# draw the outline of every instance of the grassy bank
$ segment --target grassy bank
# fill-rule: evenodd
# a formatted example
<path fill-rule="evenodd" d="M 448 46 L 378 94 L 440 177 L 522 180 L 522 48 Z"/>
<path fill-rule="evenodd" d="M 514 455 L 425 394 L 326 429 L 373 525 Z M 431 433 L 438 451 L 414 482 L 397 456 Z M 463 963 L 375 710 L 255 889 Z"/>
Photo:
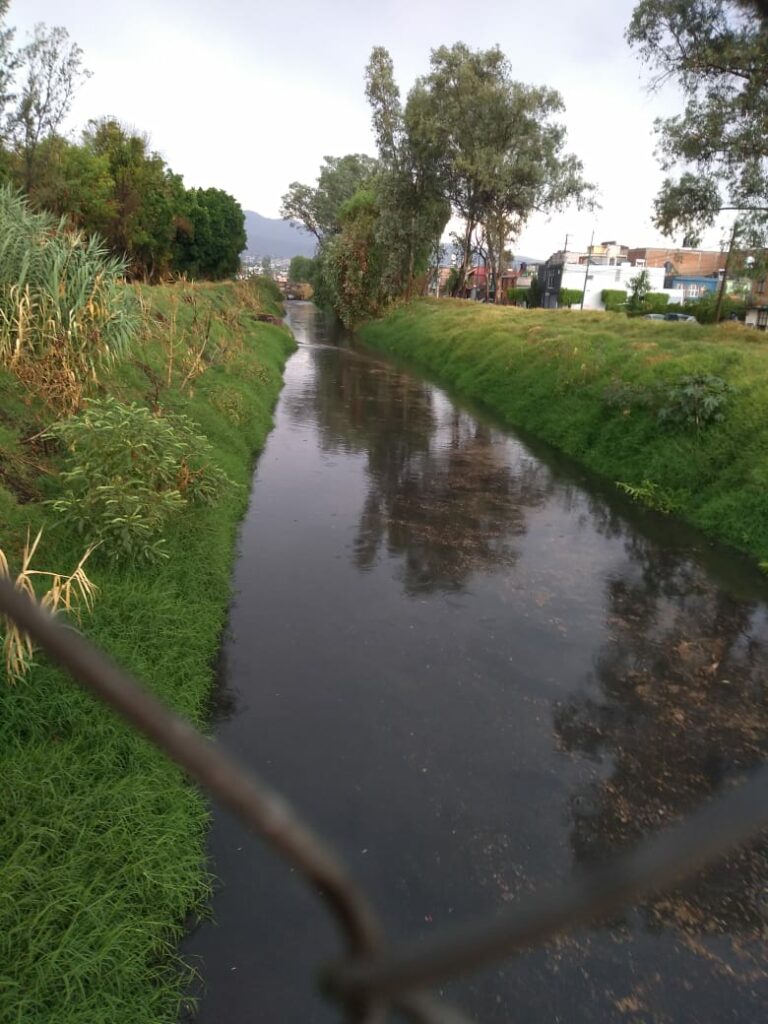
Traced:
<path fill-rule="evenodd" d="M 501 308 L 452 300 L 420 300 L 366 326 L 361 333 L 366 343 L 410 361 L 459 394 L 477 401 L 510 425 L 522 427 L 578 459 L 652 507 L 678 514 L 713 535 L 765 561 L 768 551 L 768 337 L 729 323 L 715 327 L 631 319 L 615 314 Z"/>
<path fill-rule="evenodd" d="M 177 1019 L 183 974 L 174 954 L 186 914 L 205 901 L 207 886 L 203 848 L 207 817 L 203 800 L 163 758 L 40 657 L 26 679 L 0 683 L 0 772 L 3 782 L 0 836 L 0 1023 L 5 1024 L 156 1024 Z M 264 284 L 224 284 L 137 290 L 143 324 L 128 353 L 102 373 L 93 394 L 146 405 L 155 412 L 186 414 L 212 445 L 211 457 L 232 481 L 210 504 L 188 505 L 168 524 L 164 558 L 147 565 L 113 564 L 95 553 L 86 568 L 99 591 L 94 610 L 82 620 L 85 633 L 146 680 L 162 698 L 199 724 L 204 724 L 214 675 L 213 665 L 227 608 L 236 528 L 246 506 L 253 460 L 269 430 L 283 365 L 294 343 L 285 328 L 256 320 L 256 313 L 279 313 L 279 297 Z M 45 529 L 35 564 L 45 568 L 73 567 L 83 553 L 84 540 L 60 523 L 46 501 L 59 493 L 62 450 L 37 435 L 55 418 L 50 406 L 15 374 L 0 369 L 0 546 L 18 566 L 27 530 Z"/>

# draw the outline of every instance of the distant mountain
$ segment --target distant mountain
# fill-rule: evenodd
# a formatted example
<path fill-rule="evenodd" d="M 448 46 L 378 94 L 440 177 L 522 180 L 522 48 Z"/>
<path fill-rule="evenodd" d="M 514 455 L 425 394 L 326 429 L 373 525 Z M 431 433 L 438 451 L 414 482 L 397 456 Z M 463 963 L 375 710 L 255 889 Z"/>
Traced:
<path fill-rule="evenodd" d="M 289 258 L 298 255 L 313 257 L 316 242 L 315 237 L 301 227 L 294 227 L 292 222 L 288 222 L 281 219 L 264 217 L 254 211 L 244 211 L 247 240 L 247 254 L 251 256 L 264 256 Z"/>

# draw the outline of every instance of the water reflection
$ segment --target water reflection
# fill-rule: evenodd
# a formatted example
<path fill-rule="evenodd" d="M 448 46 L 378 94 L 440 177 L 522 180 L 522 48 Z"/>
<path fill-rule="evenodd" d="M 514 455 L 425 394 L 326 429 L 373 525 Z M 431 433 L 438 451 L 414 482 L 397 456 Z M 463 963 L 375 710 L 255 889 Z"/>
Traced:
<path fill-rule="evenodd" d="M 363 504 L 355 547 L 355 564 L 363 570 L 371 567 L 382 550 L 401 559 L 404 590 L 411 594 L 440 590 L 461 591 L 473 573 L 510 568 L 516 561 L 516 539 L 526 532 L 526 510 L 541 506 L 553 488 L 551 475 L 542 463 L 518 457 L 507 437 L 439 398 L 428 384 L 389 365 L 348 353 L 341 360 L 336 351 L 315 350 L 315 375 L 304 388 L 293 391 L 286 402 L 296 422 L 315 421 L 323 450 L 366 453 L 368 466 L 368 492 Z M 301 321 L 300 338 L 310 333 L 305 320 L 317 323 L 317 314 L 307 306 L 292 315 Z"/>
<path fill-rule="evenodd" d="M 297 306 L 289 315 L 302 349 L 292 358 L 241 536 L 224 676 L 238 707 L 217 729 L 220 742 L 289 796 L 340 849 L 396 935 L 419 935 L 514 904 L 522 893 L 545 890 L 680 816 L 766 759 L 765 663 L 768 635 L 765 583 L 682 527 L 644 514 L 557 456 L 470 415 L 437 389 L 331 332 L 311 306 Z M 757 841 L 686 888 L 625 913 L 619 922 L 582 931 L 451 986 L 458 1005 L 487 1024 L 514 1020 L 614 1024 L 749 1024 L 766 1018 L 766 843 Z M 303 886 L 220 812 L 210 841 L 218 887 L 212 916 L 186 947 L 206 978 L 199 1024 L 244 1024 L 252 1019 L 322 1024 L 337 1020 L 313 987 L 317 965 L 340 955 L 330 923 Z"/>
<path fill-rule="evenodd" d="M 554 713 L 555 728 L 565 750 L 608 761 L 610 775 L 584 787 L 571 798 L 571 844 L 577 862 L 597 862 L 680 816 L 766 760 L 768 752 L 768 707 L 765 700 L 765 610 L 755 601 L 739 601 L 720 588 L 693 563 L 633 535 L 625 540 L 628 562 L 605 583 L 607 641 L 597 653 L 588 693 L 562 703 Z M 768 843 L 762 838 L 671 894 L 649 901 L 644 908 L 646 923 L 654 927 L 670 924 L 688 933 L 763 933 L 768 915 Z"/>

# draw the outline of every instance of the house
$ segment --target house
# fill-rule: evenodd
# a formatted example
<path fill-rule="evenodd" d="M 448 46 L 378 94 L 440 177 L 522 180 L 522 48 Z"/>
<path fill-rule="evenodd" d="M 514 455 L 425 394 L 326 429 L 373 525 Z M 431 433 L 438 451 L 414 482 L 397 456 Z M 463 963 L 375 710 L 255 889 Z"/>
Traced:
<path fill-rule="evenodd" d="M 764 277 L 754 281 L 750 296 L 748 300 L 745 324 L 758 330 L 768 331 L 768 278 Z"/>
<path fill-rule="evenodd" d="M 593 263 L 591 253 L 578 254 L 578 261 L 573 261 L 574 254 L 557 252 L 538 270 L 541 289 L 541 305 L 546 308 L 557 308 L 561 289 L 572 289 L 584 293 L 584 309 L 603 310 L 602 292 L 606 290 L 630 291 L 630 281 L 645 269 L 648 273 L 650 290 L 654 292 L 664 291 L 665 267 L 650 267 L 621 259 L 621 247 L 613 243 L 602 243 L 604 247 L 613 246 L 613 251 L 604 252 L 599 255 L 605 262 Z M 680 302 L 682 292 L 675 295 L 667 290 L 671 301 Z"/>
<path fill-rule="evenodd" d="M 716 278 L 724 269 L 727 255 L 722 251 L 694 249 L 649 247 L 627 249 L 626 258 L 634 265 L 649 267 L 664 267 L 667 277 L 690 276 L 708 278 Z"/>
<path fill-rule="evenodd" d="M 465 292 L 464 297 L 474 299 L 482 299 L 486 297 L 486 290 L 488 282 L 488 272 L 486 266 L 472 266 L 466 274 L 465 285 Z M 488 297 L 493 297 L 492 291 Z"/>
<path fill-rule="evenodd" d="M 682 293 L 682 301 L 684 302 L 696 300 L 706 295 L 716 293 L 723 275 L 717 274 L 713 276 L 687 275 L 665 275 L 664 284 L 665 289 L 680 290 Z"/>

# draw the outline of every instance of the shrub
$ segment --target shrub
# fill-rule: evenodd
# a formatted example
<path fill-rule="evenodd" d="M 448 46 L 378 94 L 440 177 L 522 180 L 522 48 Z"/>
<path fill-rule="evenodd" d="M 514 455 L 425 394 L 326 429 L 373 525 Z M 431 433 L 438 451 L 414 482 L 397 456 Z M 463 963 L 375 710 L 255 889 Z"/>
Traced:
<path fill-rule="evenodd" d="M 669 296 L 663 293 L 650 292 L 645 297 L 643 304 L 643 310 L 647 313 L 661 313 L 665 312 L 669 300 Z"/>
<path fill-rule="evenodd" d="M 649 508 L 662 513 L 667 514 L 677 510 L 678 504 L 674 497 L 653 481 L 645 479 L 638 486 L 617 480 L 617 486 L 635 501 Z"/>
<path fill-rule="evenodd" d="M 514 287 L 507 290 L 507 298 L 510 304 L 517 305 L 529 304 L 528 302 L 530 293 L 530 289 L 524 288 Z"/>
<path fill-rule="evenodd" d="M 65 489 L 62 497 L 49 502 L 65 523 L 70 524 L 113 559 L 155 560 L 165 556 L 163 531 L 169 518 L 182 510 L 186 502 L 212 502 L 222 487 L 230 484 L 224 472 L 210 462 L 210 445 L 188 418 L 180 415 L 153 415 L 147 408 L 134 404 L 127 406 L 111 398 L 90 402 L 84 413 L 55 424 L 46 435 L 60 440 L 68 450 L 67 468 L 62 474 Z"/>
<path fill-rule="evenodd" d="M 558 299 L 559 305 L 567 308 L 573 305 L 581 303 L 582 295 L 582 291 L 578 289 L 561 288 L 559 294 Z"/>
<path fill-rule="evenodd" d="M 722 420 L 725 416 L 723 411 L 731 388 L 723 378 L 709 374 L 683 375 L 676 383 L 667 387 L 664 396 L 665 400 L 657 415 L 662 422 L 700 428 L 705 425 Z"/>
<path fill-rule="evenodd" d="M 681 311 L 693 316 L 702 324 L 714 323 L 717 301 L 717 294 L 713 292 L 705 295 L 696 300 L 688 301 L 680 307 Z M 737 318 L 743 320 L 746 312 L 746 304 L 743 299 L 733 298 L 729 296 L 724 296 L 721 312 L 721 319 L 729 319 L 733 313 Z"/>
<path fill-rule="evenodd" d="M 606 310 L 611 311 L 617 311 L 625 307 L 627 300 L 627 293 L 625 290 L 613 289 L 604 289 L 601 293 L 601 299 Z"/>

